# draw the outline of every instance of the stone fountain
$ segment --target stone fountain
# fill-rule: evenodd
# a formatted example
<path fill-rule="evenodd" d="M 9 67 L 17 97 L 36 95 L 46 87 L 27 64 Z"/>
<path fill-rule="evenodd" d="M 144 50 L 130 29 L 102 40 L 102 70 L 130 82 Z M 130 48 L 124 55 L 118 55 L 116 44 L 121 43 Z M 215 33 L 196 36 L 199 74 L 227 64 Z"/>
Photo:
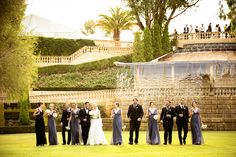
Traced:
<path fill-rule="evenodd" d="M 192 40 L 185 40 L 179 39 L 177 45 L 181 45 L 172 53 L 170 53 L 150 62 L 142 63 L 115 63 L 116 65 L 121 67 L 121 71 L 117 76 L 118 95 L 116 96 L 125 104 L 127 100 L 137 97 L 146 110 L 150 101 L 154 101 L 159 109 L 160 112 L 165 100 L 171 100 L 174 107 L 177 104 L 181 98 L 185 98 L 187 104 L 190 109 L 192 100 L 196 100 L 199 104 L 201 111 L 202 121 L 208 125 L 208 129 L 217 130 L 236 130 L 236 42 L 235 38 L 226 39 L 224 34 L 221 34 L 220 38 L 214 39 L 200 39 L 192 38 Z M 213 37 L 214 34 L 210 35 Z M 211 36 L 207 34 L 206 36 Z"/>

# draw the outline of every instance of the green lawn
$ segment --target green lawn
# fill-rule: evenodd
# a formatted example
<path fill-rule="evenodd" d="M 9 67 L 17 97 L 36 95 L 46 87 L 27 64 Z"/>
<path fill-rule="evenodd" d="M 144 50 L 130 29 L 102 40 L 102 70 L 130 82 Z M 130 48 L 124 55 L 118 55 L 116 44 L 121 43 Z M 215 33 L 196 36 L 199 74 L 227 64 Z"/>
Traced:
<path fill-rule="evenodd" d="M 173 133 L 173 145 L 147 145 L 145 142 L 145 132 L 140 132 L 140 144 L 132 146 L 128 145 L 128 132 L 123 132 L 124 145 L 120 146 L 113 146 L 109 145 L 103 146 L 62 146 L 64 145 L 53 146 L 35 147 L 35 134 L 14 134 L 0 135 L 0 157 L 29 157 L 33 156 L 42 157 L 63 157 L 67 156 L 70 157 L 74 156 L 81 157 L 95 157 L 99 156 L 106 157 L 116 157 L 120 156 L 125 157 L 127 156 L 132 157 L 149 157 L 147 156 L 155 157 L 169 157 L 167 156 L 176 157 L 180 156 L 183 157 L 231 157 L 236 156 L 236 132 L 222 132 L 204 131 L 203 133 L 205 144 L 203 145 L 191 145 L 191 133 L 189 132 L 187 141 L 187 145 L 182 146 L 178 145 L 177 132 Z M 111 132 L 106 132 L 107 141 L 110 141 L 111 136 Z M 61 144 L 61 133 L 58 133 L 59 140 Z M 163 144 L 163 132 L 161 132 L 161 138 Z"/>

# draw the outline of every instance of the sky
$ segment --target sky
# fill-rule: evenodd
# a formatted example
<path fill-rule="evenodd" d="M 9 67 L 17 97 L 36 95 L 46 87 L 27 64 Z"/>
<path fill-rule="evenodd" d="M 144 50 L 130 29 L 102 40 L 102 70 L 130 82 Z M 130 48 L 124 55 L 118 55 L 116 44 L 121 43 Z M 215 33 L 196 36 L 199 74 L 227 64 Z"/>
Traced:
<path fill-rule="evenodd" d="M 99 19 L 98 14 L 109 14 L 109 8 L 114 7 L 118 5 L 124 7 L 126 6 L 119 0 L 27 0 L 27 4 L 26 15 L 34 14 L 64 25 L 79 31 L 83 26 L 84 23 L 88 20 L 95 20 L 95 21 Z M 223 21 L 218 18 L 219 10 L 219 0 L 202 0 L 198 3 L 198 7 L 196 7 L 186 11 L 186 12 L 173 20 L 170 24 L 169 28 L 169 32 L 172 33 L 175 28 L 179 33 L 183 32 L 183 28 L 186 24 L 191 25 L 195 28 L 195 26 L 199 25 L 204 24 L 205 28 L 211 22 L 214 30 L 215 25 L 219 23 L 222 28 L 229 21 Z M 124 31 L 121 35 L 121 40 L 132 41 L 133 39 L 133 31 Z M 98 33 L 99 38 L 104 38 L 103 33 Z"/>

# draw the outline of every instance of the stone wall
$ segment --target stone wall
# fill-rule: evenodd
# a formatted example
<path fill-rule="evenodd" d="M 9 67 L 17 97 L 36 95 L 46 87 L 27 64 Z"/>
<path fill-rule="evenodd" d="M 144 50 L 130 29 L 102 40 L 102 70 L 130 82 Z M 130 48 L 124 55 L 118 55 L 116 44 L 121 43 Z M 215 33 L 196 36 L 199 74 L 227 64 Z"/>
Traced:
<path fill-rule="evenodd" d="M 208 125 L 207 130 L 236 130 L 236 93 L 222 93 L 222 95 L 217 94 L 198 97 L 185 97 L 188 106 L 191 107 L 191 102 L 193 98 L 199 102 L 199 107 L 201 111 L 201 116 L 203 123 Z M 120 98 L 122 97 L 116 98 L 115 97 L 112 99 L 100 99 L 100 101 L 97 101 L 98 105 L 103 105 L 105 108 L 108 115 L 109 115 L 112 108 L 114 102 L 117 101 L 119 102 L 123 112 L 123 121 L 127 131 L 129 129 L 129 125 L 128 120 L 126 115 L 128 107 L 132 102 L 132 97 L 126 97 Z M 141 97 L 138 97 L 139 101 L 143 106 L 145 113 L 141 126 L 141 130 L 146 130 L 147 126 L 146 112 L 147 110 L 149 101 L 155 101 L 156 105 L 160 112 L 165 100 L 168 98 L 162 97 L 152 99 L 148 99 Z M 5 126 L 4 112 L 19 112 L 19 109 L 4 109 L 2 104 L 0 104 L 1 109 L 0 110 L 0 122 L 1 126 Z M 104 118 L 103 121 L 105 130 L 111 130 L 112 119 L 108 118 Z M 178 102 L 178 97 L 173 100 L 170 98 L 172 101 L 172 105 L 175 106 Z M 159 122 L 160 130 L 163 130 L 162 126 Z M 176 129 L 176 124 L 174 124 L 174 128 Z"/>

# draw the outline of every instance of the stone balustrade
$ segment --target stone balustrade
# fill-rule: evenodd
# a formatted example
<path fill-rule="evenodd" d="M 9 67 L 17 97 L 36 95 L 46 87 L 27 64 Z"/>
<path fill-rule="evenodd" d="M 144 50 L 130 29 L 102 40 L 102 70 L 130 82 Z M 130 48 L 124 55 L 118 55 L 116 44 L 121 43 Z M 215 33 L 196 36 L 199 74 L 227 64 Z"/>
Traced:
<path fill-rule="evenodd" d="M 185 33 L 176 35 L 172 35 L 171 38 L 173 39 L 177 39 L 177 41 L 176 46 L 182 48 L 184 47 L 184 45 L 192 44 L 205 43 L 205 44 L 210 43 L 236 43 L 236 32 L 201 32 L 197 33 Z"/>
<path fill-rule="evenodd" d="M 48 64 L 46 63 L 53 64 L 57 63 L 64 64 L 69 64 L 71 61 L 71 57 L 61 56 L 39 56 L 41 57 L 36 57 L 36 63 L 41 64 L 39 63 L 44 63 Z"/>
<path fill-rule="evenodd" d="M 133 47 L 133 42 L 124 41 L 120 41 L 106 40 L 94 40 L 95 45 L 102 47 L 120 47 L 129 48 Z"/>
<path fill-rule="evenodd" d="M 189 97 L 195 97 L 216 96 L 236 96 L 236 89 L 235 87 L 229 88 L 231 87 L 220 87 L 218 88 L 211 88 L 213 89 L 205 88 L 200 88 L 189 91 L 189 89 L 185 88 L 187 89 L 182 88 L 180 89 L 166 88 L 157 89 L 159 88 L 151 89 L 127 90 L 123 91 L 123 90 L 116 89 L 118 90 L 109 90 L 87 91 L 70 92 L 66 91 L 57 92 L 49 91 L 51 92 L 44 91 L 46 92 L 42 91 L 40 93 L 32 91 L 30 94 L 30 102 L 34 103 L 41 102 L 47 102 L 45 103 L 56 102 L 58 103 L 63 102 L 69 102 L 96 101 L 107 99 L 111 99 L 122 98 L 131 99 L 134 97 L 138 97 L 147 99 L 151 99 L 157 97 L 167 97 L 171 96 L 173 98 L 181 97 L 181 96 L 185 95 Z M 186 95 L 187 92 L 190 92 L 189 95 Z"/>
<path fill-rule="evenodd" d="M 87 53 L 91 53 L 95 52 L 104 53 L 117 54 L 117 53 L 121 55 L 132 53 L 132 47 L 133 43 L 131 42 L 124 42 L 104 40 L 96 40 L 94 41 L 96 45 L 97 46 L 86 46 L 79 50 L 69 56 L 42 56 L 36 57 L 36 62 L 38 65 L 43 64 L 53 65 L 58 64 L 70 64 L 81 56 Z"/>
<path fill-rule="evenodd" d="M 175 36 L 171 36 L 174 37 L 176 37 L 178 41 L 179 40 L 186 40 L 203 39 L 208 39 L 206 40 L 215 39 L 225 39 L 236 38 L 236 32 L 200 32 L 198 33 L 185 33 L 179 34 Z"/>

